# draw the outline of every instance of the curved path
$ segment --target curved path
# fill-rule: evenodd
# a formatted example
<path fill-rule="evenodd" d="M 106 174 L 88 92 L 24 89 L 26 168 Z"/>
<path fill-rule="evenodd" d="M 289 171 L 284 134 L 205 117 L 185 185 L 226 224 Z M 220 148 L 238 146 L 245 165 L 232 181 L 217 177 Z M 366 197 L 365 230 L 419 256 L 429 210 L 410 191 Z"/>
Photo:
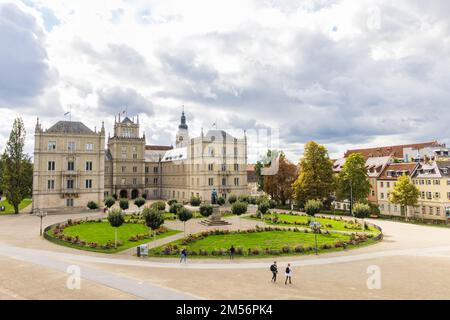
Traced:
<path fill-rule="evenodd" d="M 0 217 L 0 266 L 5 272 L 0 273 L 0 298 L 38 298 L 133 299 L 188 299 L 205 298 L 228 299 L 300 299 L 305 298 L 414 299 L 450 298 L 450 228 L 429 227 L 385 221 L 374 221 L 384 230 L 385 238 L 381 243 L 345 252 L 335 252 L 318 256 L 283 257 L 277 259 L 281 271 L 288 261 L 294 266 L 294 285 L 285 287 L 284 283 L 271 284 L 269 271 L 270 259 L 254 260 L 195 260 L 181 266 L 176 259 L 139 259 L 128 254 L 108 255 L 82 251 L 59 246 L 39 238 L 39 218 L 27 215 Z M 67 267 L 75 265 L 80 268 L 82 281 L 81 291 L 67 289 Z M 367 288 L 368 267 L 376 265 L 381 273 L 381 290 L 371 290 Z M 45 217 L 45 226 L 74 217 L 70 215 Z M 243 228 L 251 227 L 258 222 L 242 219 L 240 223 Z M 188 232 L 195 232 L 199 220 L 188 223 Z M 239 223 L 237 218 L 230 218 L 236 229 Z M 88 213 L 80 216 L 94 216 Z"/>

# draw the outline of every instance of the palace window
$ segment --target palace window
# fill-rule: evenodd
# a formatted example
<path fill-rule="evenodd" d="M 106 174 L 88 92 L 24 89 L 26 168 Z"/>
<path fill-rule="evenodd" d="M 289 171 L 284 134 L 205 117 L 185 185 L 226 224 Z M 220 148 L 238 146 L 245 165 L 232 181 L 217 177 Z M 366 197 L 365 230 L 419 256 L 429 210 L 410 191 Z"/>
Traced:
<path fill-rule="evenodd" d="M 93 165 L 92 161 L 86 161 L 86 171 L 92 171 L 93 169 Z"/>
<path fill-rule="evenodd" d="M 93 151 L 94 147 L 93 143 L 87 143 L 86 146 L 86 150 L 89 151 Z"/>
<path fill-rule="evenodd" d="M 88 179 L 85 181 L 85 185 L 86 189 L 91 189 L 92 187 L 92 179 Z"/>
<path fill-rule="evenodd" d="M 68 180 L 67 181 L 67 189 L 74 189 L 74 180 L 70 179 Z"/>
<path fill-rule="evenodd" d="M 74 161 L 69 161 L 68 163 L 67 170 L 69 171 L 73 171 L 75 170 L 74 165 L 75 164 Z"/>
<path fill-rule="evenodd" d="M 208 171 L 213 171 L 214 170 L 213 167 L 214 169 L 214 164 L 208 164 Z"/>
<path fill-rule="evenodd" d="M 137 168 L 135 165 L 133 168 L 133 173 L 137 173 Z"/>
<path fill-rule="evenodd" d="M 234 164 L 234 169 L 235 171 L 239 171 L 239 164 Z"/>
<path fill-rule="evenodd" d="M 136 185 L 137 183 L 137 179 L 135 178 L 133 178 L 133 185 Z"/>
<path fill-rule="evenodd" d="M 49 161 L 48 164 L 48 171 L 55 171 L 55 161 Z"/>
<path fill-rule="evenodd" d="M 153 171 L 156 175 L 158 172 L 158 167 L 154 167 L 153 170 Z"/>
<path fill-rule="evenodd" d="M 48 184 L 47 189 L 50 190 L 54 190 L 55 186 L 55 180 L 48 180 Z"/>
<path fill-rule="evenodd" d="M 209 186 L 213 186 L 214 184 L 214 179 L 213 178 L 209 178 L 208 180 L 208 184 Z"/>
<path fill-rule="evenodd" d="M 124 173 L 126 172 L 126 166 L 122 166 L 121 169 L 123 174 Z"/>
<path fill-rule="evenodd" d="M 234 178 L 234 184 L 235 186 L 239 186 L 239 178 Z"/>
<path fill-rule="evenodd" d="M 76 149 L 76 143 L 74 142 L 68 142 L 68 151 L 75 151 Z"/>
<path fill-rule="evenodd" d="M 53 151 L 56 150 L 56 142 L 54 141 L 49 141 L 48 144 L 48 149 L 49 151 Z"/>
<path fill-rule="evenodd" d="M 69 207 L 73 207 L 74 205 L 74 199 L 73 199 L 69 198 L 71 199 L 66 199 L 66 206 Z"/>

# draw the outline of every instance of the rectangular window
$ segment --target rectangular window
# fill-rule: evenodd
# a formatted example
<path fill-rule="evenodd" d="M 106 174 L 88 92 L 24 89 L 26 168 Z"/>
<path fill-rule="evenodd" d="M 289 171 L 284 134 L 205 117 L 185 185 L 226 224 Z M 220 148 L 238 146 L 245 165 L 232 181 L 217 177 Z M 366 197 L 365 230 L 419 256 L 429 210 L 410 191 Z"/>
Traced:
<path fill-rule="evenodd" d="M 208 171 L 213 171 L 214 169 L 213 170 L 214 165 L 212 164 L 208 164 Z"/>
<path fill-rule="evenodd" d="M 74 142 L 68 142 L 68 151 L 75 151 L 76 149 L 76 143 Z"/>
<path fill-rule="evenodd" d="M 440 209 L 438 206 L 436 209 L 436 215 L 439 216 L 440 214 Z"/>
<path fill-rule="evenodd" d="M 73 161 L 69 161 L 68 163 L 67 170 L 70 171 L 74 171 L 74 163 Z"/>
<path fill-rule="evenodd" d="M 67 189 L 74 189 L 74 180 L 70 179 L 68 180 L 67 181 Z"/>
<path fill-rule="evenodd" d="M 235 186 L 239 186 L 239 178 L 234 178 L 234 184 Z"/>
<path fill-rule="evenodd" d="M 122 159 L 126 159 L 127 158 L 127 154 L 126 153 L 122 153 Z"/>
<path fill-rule="evenodd" d="M 85 182 L 86 189 L 91 189 L 92 187 L 92 179 L 87 179 Z"/>
<path fill-rule="evenodd" d="M 222 178 L 222 186 L 226 186 L 226 178 Z"/>
<path fill-rule="evenodd" d="M 235 171 L 239 171 L 239 164 L 234 164 L 234 169 Z"/>
<path fill-rule="evenodd" d="M 154 173 L 158 173 L 158 167 L 154 167 L 153 170 Z"/>
<path fill-rule="evenodd" d="M 121 169 L 123 174 L 124 173 L 126 172 L 126 166 L 122 166 Z"/>
<path fill-rule="evenodd" d="M 133 173 L 137 173 L 137 168 L 135 165 L 133 168 Z"/>
<path fill-rule="evenodd" d="M 137 179 L 135 178 L 133 178 L 133 185 L 136 185 L 137 183 Z"/>
<path fill-rule="evenodd" d="M 95 146 L 91 143 L 87 143 L 86 146 L 86 150 L 89 151 L 93 151 L 94 147 Z"/>
<path fill-rule="evenodd" d="M 48 149 L 49 151 L 53 151 L 56 150 L 56 141 L 49 141 L 48 144 Z"/>
<path fill-rule="evenodd" d="M 124 185 L 125 185 L 126 181 L 123 177 L 121 180 L 121 184 Z"/>
<path fill-rule="evenodd" d="M 158 184 L 158 178 L 154 178 L 153 182 L 155 185 Z"/>
<path fill-rule="evenodd" d="M 135 153 L 133 153 L 133 159 L 136 160 L 137 158 L 137 154 Z"/>
<path fill-rule="evenodd" d="M 226 164 L 222 164 L 221 169 L 223 172 L 226 171 L 227 167 Z"/>
<path fill-rule="evenodd" d="M 214 179 L 213 178 L 209 178 L 208 180 L 208 184 L 209 186 L 213 186 L 214 184 Z"/>
<path fill-rule="evenodd" d="M 55 186 L 55 180 L 48 180 L 48 190 L 54 190 Z"/>
<path fill-rule="evenodd" d="M 48 164 L 48 171 L 55 171 L 55 161 L 49 161 Z"/>
<path fill-rule="evenodd" d="M 66 199 L 66 206 L 69 207 L 73 207 L 74 205 L 74 199 Z"/>
<path fill-rule="evenodd" d="M 145 172 L 146 174 L 149 173 L 149 167 L 145 167 Z"/>
<path fill-rule="evenodd" d="M 380 193 L 380 199 L 384 199 L 384 193 Z"/>
<path fill-rule="evenodd" d="M 383 188 L 384 186 L 384 182 L 380 182 L 380 187 Z"/>
<path fill-rule="evenodd" d="M 92 161 L 86 161 L 86 171 L 92 171 L 93 169 L 93 165 Z"/>

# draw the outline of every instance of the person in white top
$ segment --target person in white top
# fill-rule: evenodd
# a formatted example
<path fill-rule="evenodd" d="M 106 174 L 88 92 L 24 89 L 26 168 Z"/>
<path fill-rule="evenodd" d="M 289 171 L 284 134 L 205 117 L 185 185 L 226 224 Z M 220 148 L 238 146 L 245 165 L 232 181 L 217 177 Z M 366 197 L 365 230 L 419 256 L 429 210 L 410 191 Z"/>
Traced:
<path fill-rule="evenodd" d="M 285 284 L 286 286 L 289 279 L 289 284 L 292 284 L 291 280 L 292 272 L 292 268 L 290 267 L 290 263 L 288 263 L 288 264 L 285 271 L 286 278 L 285 282 Z"/>

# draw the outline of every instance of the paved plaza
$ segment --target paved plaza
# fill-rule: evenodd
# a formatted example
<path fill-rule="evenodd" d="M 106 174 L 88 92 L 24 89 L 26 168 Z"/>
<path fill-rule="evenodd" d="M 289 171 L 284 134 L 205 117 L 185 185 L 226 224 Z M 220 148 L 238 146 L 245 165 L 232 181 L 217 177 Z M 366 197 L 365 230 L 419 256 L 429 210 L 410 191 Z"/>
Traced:
<path fill-rule="evenodd" d="M 450 295 L 450 229 L 376 220 L 371 221 L 383 228 L 384 240 L 377 244 L 349 251 L 287 258 L 276 258 L 280 267 L 280 281 L 275 284 L 270 282 L 269 266 L 273 259 L 238 259 L 232 262 L 225 260 L 197 259 L 188 261 L 188 265 L 180 265 L 177 259 L 165 258 L 136 258 L 131 249 L 117 254 L 103 254 L 78 250 L 56 245 L 39 237 L 39 218 L 27 214 L 0 216 L 0 267 L 3 271 L 0 275 L 0 299 L 448 299 Z M 71 274 L 67 273 L 68 266 L 79 267 L 82 279 L 80 289 L 69 289 L 66 284 Z M 381 271 L 381 289 L 368 289 L 367 282 L 371 265 Z M 72 218 L 101 216 L 93 213 L 87 214 L 47 216 L 44 221 L 45 226 Z M 253 228 L 258 222 L 230 217 L 231 228 Z M 294 266 L 293 285 L 284 286 L 284 267 L 289 261 Z M 196 232 L 205 229 L 195 219 L 187 222 L 187 232 Z M 169 221 L 169 227 L 182 230 L 181 222 Z"/>

